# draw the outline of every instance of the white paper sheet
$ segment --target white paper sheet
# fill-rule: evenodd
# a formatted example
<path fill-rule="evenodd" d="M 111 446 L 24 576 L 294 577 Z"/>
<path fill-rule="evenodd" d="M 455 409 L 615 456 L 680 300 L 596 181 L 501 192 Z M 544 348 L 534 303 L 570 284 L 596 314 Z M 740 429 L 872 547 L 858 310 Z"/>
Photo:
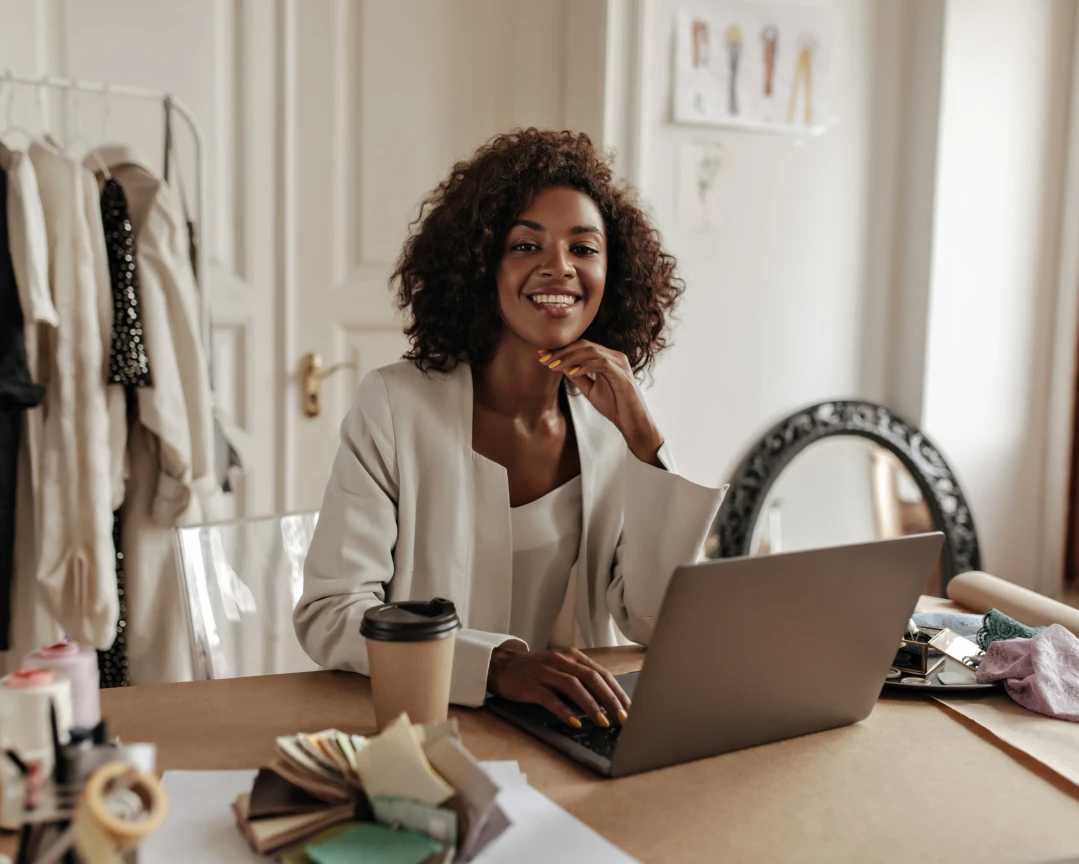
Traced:
<path fill-rule="evenodd" d="M 473 859 L 473 864 L 492 864 L 509 861 L 519 864 L 547 864 L 554 861 L 581 861 L 590 864 L 636 864 L 635 860 L 526 783 L 515 762 L 483 763 L 483 767 L 502 788 L 497 802 L 512 822 L 510 828 Z"/>
<path fill-rule="evenodd" d="M 166 771 L 163 776 L 163 786 L 169 798 L 169 808 L 164 824 L 139 846 L 139 864 L 248 864 L 265 864 L 266 859 L 253 853 L 237 826 L 231 806 L 237 795 L 251 790 L 257 772 L 252 770 L 228 771 Z"/>
<path fill-rule="evenodd" d="M 231 804 L 240 793 L 249 792 L 257 772 L 249 770 L 233 771 L 167 771 L 162 780 L 169 799 L 169 813 L 163 825 L 140 846 L 139 864 L 265 864 L 266 859 L 253 853 L 234 822 Z M 502 789 L 497 800 L 513 824 L 473 861 L 478 864 L 512 861 L 516 864 L 547 864 L 552 861 L 586 861 L 590 864 L 635 864 L 635 860 L 527 784 L 517 762 L 482 762 L 482 767 Z"/>
<path fill-rule="evenodd" d="M 724 150 L 719 142 L 683 141 L 679 145 L 677 165 L 677 215 L 678 227 L 683 231 L 691 233 L 702 232 L 721 227 L 722 213 L 719 187 L 723 168 Z"/>
<path fill-rule="evenodd" d="M 527 783 L 527 777 L 520 769 L 518 761 L 487 761 L 479 764 L 485 770 L 495 783 L 502 788 L 519 785 Z"/>

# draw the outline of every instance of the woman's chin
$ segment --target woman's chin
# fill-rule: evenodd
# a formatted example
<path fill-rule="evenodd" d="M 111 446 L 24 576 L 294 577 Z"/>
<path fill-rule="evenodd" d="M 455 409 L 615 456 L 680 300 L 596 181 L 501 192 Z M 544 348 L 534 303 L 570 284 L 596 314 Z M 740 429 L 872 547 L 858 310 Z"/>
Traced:
<path fill-rule="evenodd" d="M 551 327 L 532 334 L 528 341 L 536 346 L 537 350 L 543 349 L 550 350 L 557 350 L 571 344 L 579 339 L 582 331 L 569 327 Z"/>

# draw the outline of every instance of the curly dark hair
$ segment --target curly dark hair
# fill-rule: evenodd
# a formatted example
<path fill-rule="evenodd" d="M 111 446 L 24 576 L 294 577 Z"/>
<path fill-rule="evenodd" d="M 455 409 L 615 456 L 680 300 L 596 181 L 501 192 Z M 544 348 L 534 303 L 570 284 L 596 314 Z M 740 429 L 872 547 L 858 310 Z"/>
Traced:
<path fill-rule="evenodd" d="M 468 161 L 458 162 L 444 181 L 423 200 L 390 282 L 397 304 L 410 318 L 405 331 L 412 348 L 405 356 L 423 370 L 450 371 L 463 361 L 480 366 L 491 359 L 503 326 L 499 312 L 495 277 L 511 223 L 540 190 L 557 186 L 572 187 L 591 197 L 602 215 L 607 236 L 608 264 L 605 290 L 600 310 L 583 337 L 625 354 L 636 373 L 648 369 L 667 342 L 665 332 L 668 317 L 685 286 L 675 274 L 676 260 L 663 250 L 660 237 L 639 207 L 634 191 L 613 179 L 610 156 L 597 152 L 587 135 L 527 128 L 496 136 L 480 148 Z"/>

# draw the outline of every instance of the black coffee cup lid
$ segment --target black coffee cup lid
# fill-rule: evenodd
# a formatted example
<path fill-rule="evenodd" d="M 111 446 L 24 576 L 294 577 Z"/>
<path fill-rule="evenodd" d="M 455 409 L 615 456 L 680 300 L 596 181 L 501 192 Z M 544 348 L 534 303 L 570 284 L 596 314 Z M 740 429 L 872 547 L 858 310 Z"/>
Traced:
<path fill-rule="evenodd" d="M 453 602 L 440 598 L 429 601 L 409 601 L 386 604 L 368 609 L 364 614 L 360 630 L 361 635 L 374 640 L 409 642 L 436 640 L 450 635 L 461 626 Z"/>

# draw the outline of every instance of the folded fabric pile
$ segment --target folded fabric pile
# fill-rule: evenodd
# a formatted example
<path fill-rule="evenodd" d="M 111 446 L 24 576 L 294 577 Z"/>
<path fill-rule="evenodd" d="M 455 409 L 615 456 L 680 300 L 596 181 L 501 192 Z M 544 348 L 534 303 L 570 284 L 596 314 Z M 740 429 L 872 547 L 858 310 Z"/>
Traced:
<path fill-rule="evenodd" d="M 495 802 L 500 790 L 461 743 L 456 721 L 414 727 L 403 714 L 376 737 L 350 736 L 335 730 L 277 738 L 275 764 L 259 771 L 251 792 L 238 796 L 232 807 L 241 831 L 258 854 L 278 854 L 285 864 L 333 864 L 349 860 L 409 864 L 457 861 L 467 862 L 509 827 L 509 820 Z"/>
<path fill-rule="evenodd" d="M 1007 693 L 1019 704 L 1031 710 L 1051 717 L 1079 722 L 1079 639 L 1062 625 L 1053 624 L 1028 638 L 997 639 L 991 642 L 977 670 L 977 682 L 987 683 L 1004 680 Z"/>

